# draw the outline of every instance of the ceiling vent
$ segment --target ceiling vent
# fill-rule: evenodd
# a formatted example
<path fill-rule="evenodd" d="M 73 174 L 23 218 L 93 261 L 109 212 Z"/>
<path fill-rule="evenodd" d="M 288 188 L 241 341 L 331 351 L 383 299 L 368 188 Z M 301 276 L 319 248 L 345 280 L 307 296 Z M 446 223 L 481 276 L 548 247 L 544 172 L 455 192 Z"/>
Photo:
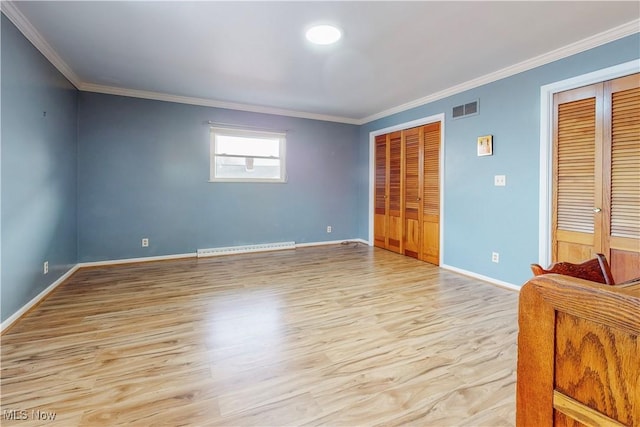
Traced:
<path fill-rule="evenodd" d="M 479 100 L 475 100 L 475 101 L 461 105 L 453 107 L 452 113 L 452 117 L 455 119 L 479 114 Z"/>

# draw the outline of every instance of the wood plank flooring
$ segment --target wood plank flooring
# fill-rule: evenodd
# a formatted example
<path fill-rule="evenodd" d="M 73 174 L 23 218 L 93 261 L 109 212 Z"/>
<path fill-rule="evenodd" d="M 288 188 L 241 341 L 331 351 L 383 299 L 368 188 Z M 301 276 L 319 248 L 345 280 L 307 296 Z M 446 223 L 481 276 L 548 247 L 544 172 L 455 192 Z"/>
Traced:
<path fill-rule="evenodd" d="M 514 426 L 517 317 L 517 293 L 450 272 L 413 259 L 362 245 L 337 245 L 275 252 L 115 266 L 80 270 L 33 311 L 1 337 L 1 425 L 94 426 L 108 425 L 275 426 L 335 426 Z"/>

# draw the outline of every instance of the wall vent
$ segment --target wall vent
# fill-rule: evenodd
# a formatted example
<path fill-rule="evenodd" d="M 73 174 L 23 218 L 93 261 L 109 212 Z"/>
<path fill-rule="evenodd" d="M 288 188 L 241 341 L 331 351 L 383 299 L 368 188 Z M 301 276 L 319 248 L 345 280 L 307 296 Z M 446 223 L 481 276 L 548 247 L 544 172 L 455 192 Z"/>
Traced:
<path fill-rule="evenodd" d="M 197 249 L 197 258 L 245 253 L 270 251 L 292 249 L 296 248 L 295 242 L 291 241 L 292 242 L 281 242 L 261 244 L 237 246 L 202 249 Z"/>
<path fill-rule="evenodd" d="M 475 101 L 453 107 L 452 112 L 452 117 L 455 119 L 479 114 L 479 100 L 475 100 Z"/>

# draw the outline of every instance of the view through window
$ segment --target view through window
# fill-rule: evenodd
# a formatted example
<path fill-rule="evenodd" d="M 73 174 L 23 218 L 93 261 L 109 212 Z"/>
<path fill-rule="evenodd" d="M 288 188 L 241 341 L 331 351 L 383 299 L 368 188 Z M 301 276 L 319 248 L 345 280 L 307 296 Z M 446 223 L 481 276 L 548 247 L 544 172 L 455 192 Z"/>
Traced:
<path fill-rule="evenodd" d="M 212 128 L 211 145 L 211 160 L 210 181 L 239 182 L 285 182 L 285 134 L 281 133 L 261 132 L 237 129 Z"/>

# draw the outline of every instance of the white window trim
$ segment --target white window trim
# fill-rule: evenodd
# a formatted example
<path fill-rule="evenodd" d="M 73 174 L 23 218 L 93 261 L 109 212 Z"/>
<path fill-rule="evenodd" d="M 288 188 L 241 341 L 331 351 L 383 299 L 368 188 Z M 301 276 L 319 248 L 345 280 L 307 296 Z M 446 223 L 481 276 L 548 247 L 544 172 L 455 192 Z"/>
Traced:
<path fill-rule="evenodd" d="M 209 182 L 214 183 L 226 182 L 247 183 L 287 183 L 286 162 L 286 132 L 280 132 L 260 131 L 238 128 L 232 128 L 212 127 L 210 130 L 210 156 L 209 154 L 210 167 Z M 280 178 L 216 178 L 215 145 L 215 136 L 217 135 L 262 138 L 279 139 Z"/>

